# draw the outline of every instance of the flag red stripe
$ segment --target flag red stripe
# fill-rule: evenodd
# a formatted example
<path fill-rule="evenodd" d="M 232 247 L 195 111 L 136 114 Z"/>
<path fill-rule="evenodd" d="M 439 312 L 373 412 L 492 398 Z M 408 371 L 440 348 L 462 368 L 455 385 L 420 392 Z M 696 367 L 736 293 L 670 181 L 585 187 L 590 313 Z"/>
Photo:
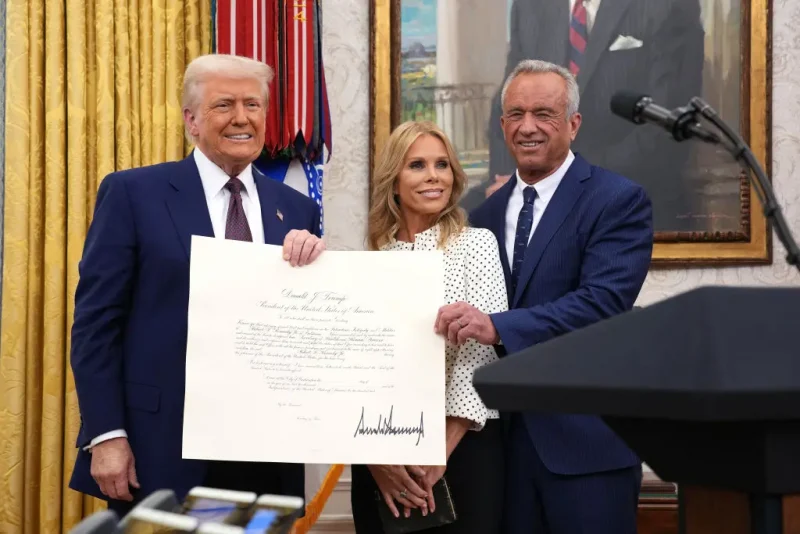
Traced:
<path fill-rule="evenodd" d="M 274 155 L 279 149 L 281 142 L 279 131 L 281 118 L 281 81 L 283 74 L 278 57 L 278 23 L 279 19 L 278 8 L 278 0 L 267 0 L 267 17 L 266 26 L 269 37 L 267 41 L 266 63 L 273 67 L 274 75 L 270 91 L 271 95 L 267 118 L 267 137 L 266 142 L 267 150 Z"/>
<path fill-rule="evenodd" d="M 224 54 L 230 54 L 230 39 L 231 31 L 230 8 L 230 4 L 231 0 L 218 0 L 217 7 L 217 48 L 216 46 L 217 53 Z"/>
<path fill-rule="evenodd" d="M 252 57 L 252 11 L 251 4 L 253 0 L 237 0 L 236 13 L 237 18 L 236 45 L 237 55 L 248 57 Z"/>
<path fill-rule="evenodd" d="M 292 133 L 293 137 L 302 132 L 305 118 L 305 106 L 306 102 L 305 98 L 306 78 L 307 80 L 305 65 L 306 31 L 306 7 L 300 7 L 295 14 L 295 25 L 296 31 L 294 55 L 295 53 L 296 79 L 296 84 L 294 89 L 296 106 L 295 113 L 295 122 Z"/>
<path fill-rule="evenodd" d="M 272 67 L 275 74 L 271 85 L 266 125 L 266 148 L 273 154 L 293 144 L 297 140 L 308 145 L 314 140 L 314 130 L 318 112 L 321 129 L 319 135 L 330 151 L 331 125 L 329 103 L 321 57 L 315 58 L 319 51 L 315 46 L 314 35 L 319 6 L 315 0 L 286 1 L 270 0 L 217 0 L 217 52 L 249 57 L 266 63 Z M 322 91 L 317 91 L 317 83 L 323 83 Z M 318 148 L 309 146 L 310 154 Z M 315 107 L 316 96 L 321 99 Z"/>
<path fill-rule="evenodd" d="M 297 133 L 300 129 L 301 109 L 302 109 L 301 96 L 302 79 L 303 73 L 300 60 L 300 54 L 302 38 L 302 27 L 298 18 L 298 9 L 292 9 L 292 23 L 293 33 L 290 40 L 291 46 L 291 54 L 290 59 L 293 70 L 291 95 L 293 103 L 291 128 L 289 132 L 290 141 L 294 142 Z"/>
<path fill-rule="evenodd" d="M 289 145 L 288 136 L 287 117 L 290 112 L 290 100 L 288 92 L 290 73 L 290 67 L 287 60 L 289 36 L 291 32 L 290 22 L 292 18 L 287 18 L 287 10 L 282 8 L 280 1 L 276 9 L 279 19 L 279 30 L 278 35 L 281 40 L 276 57 L 276 61 L 280 64 L 281 72 L 281 76 L 279 80 L 279 84 L 281 88 L 281 100 L 280 115 L 276 117 L 279 137 L 279 143 L 276 150 L 280 150 Z"/>
<path fill-rule="evenodd" d="M 315 11 L 312 0 L 308 2 L 310 6 L 307 10 L 307 20 L 305 23 L 305 44 L 303 53 L 303 57 L 306 75 L 304 90 L 305 101 L 304 106 L 304 120 L 303 131 L 306 144 L 310 144 L 313 136 L 314 124 L 314 112 L 315 92 L 316 84 L 314 54 L 315 49 L 314 44 L 314 26 L 316 23 Z"/>
<path fill-rule="evenodd" d="M 297 53 L 298 25 L 294 15 L 294 11 L 293 6 L 289 6 L 289 9 L 286 15 L 287 19 L 287 29 L 286 34 L 287 38 L 286 51 L 287 85 L 287 103 L 286 140 L 291 146 L 295 140 L 293 135 L 296 130 L 296 124 L 298 109 L 298 105 L 297 90 L 299 78 L 298 66 L 296 61 Z"/>

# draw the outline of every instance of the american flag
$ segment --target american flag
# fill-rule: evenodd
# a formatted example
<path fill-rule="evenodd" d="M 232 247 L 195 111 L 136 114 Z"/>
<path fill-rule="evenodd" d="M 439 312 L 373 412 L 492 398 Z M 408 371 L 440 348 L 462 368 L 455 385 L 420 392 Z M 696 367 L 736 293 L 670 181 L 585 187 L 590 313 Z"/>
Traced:
<path fill-rule="evenodd" d="M 307 195 L 316 201 L 322 212 L 322 187 L 323 165 L 332 153 L 330 115 L 322 58 L 321 33 L 321 8 L 319 0 L 212 0 L 212 13 L 215 31 L 215 49 L 217 53 L 239 55 L 265 62 L 275 70 L 275 77 L 271 87 L 266 129 L 265 156 L 255 164 L 269 176 L 284 182 L 287 173 L 280 160 L 295 159 L 300 162 L 307 181 Z"/>

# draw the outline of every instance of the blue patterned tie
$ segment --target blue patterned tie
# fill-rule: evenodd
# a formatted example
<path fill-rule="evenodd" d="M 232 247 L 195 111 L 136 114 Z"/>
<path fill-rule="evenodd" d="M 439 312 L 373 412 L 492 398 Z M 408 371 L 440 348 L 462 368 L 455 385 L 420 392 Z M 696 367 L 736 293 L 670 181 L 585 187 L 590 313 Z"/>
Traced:
<path fill-rule="evenodd" d="M 231 193 L 226 223 L 226 229 L 225 238 L 228 239 L 252 242 L 252 237 L 249 225 L 243 207 L 241 193 L 244 184 L 236 177 L 232 177 L 225 186 Z"/>
<path fill-rule="evenodd" d="M 515 291 L 520 271 L 531 232 L 533 221 L 533 204 L 536 197 L 536 191 L 532 186 L 524 187 L 523 194 L 524 203 L 520 211 L 518 218 L 514 246 L 512 270 L 511 277 L 512 287 Z"/>

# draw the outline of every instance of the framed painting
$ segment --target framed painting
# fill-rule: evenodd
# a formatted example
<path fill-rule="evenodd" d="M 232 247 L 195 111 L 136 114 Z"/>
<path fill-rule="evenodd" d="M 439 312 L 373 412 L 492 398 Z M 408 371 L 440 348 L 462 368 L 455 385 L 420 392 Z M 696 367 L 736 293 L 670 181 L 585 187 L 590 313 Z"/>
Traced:
<path fill-rule="evenodd" d="M 674 142 L 666 131 L 651 125 L 636 125 L 612 114 L 609 103 L 614 92 L 628 90 L 651 96 L 657 104 L 671 109 L 687 105 L 692 96 L 701 96 L 742 136 L 770 174 L 771 56 L 771 0 L 374 0 L 371 4 L 371 160 L 396 126 L 406 120 L 434 120 L 453 141 L 470 181 L 461 205 L 469 211 L 494 191 L 493 185 L 508 179 L 516 170 L 500 130 L 501 89 L 507 74 L 522 59 L 543 59 L 569 67 L 571 50 L 569 34 L 576 1 L 583 5 L 586 38 L 577 79 L 580 88 L 583 123 L 572 148 L 594 164 L 614 170 L 643 185 L 653 202 L 655 241 L 653 265 L 657 267 L 765 264 L 772 261 L 770 232 L 756 194 L 744 172 L 725 149 L 697 142 Z"/>

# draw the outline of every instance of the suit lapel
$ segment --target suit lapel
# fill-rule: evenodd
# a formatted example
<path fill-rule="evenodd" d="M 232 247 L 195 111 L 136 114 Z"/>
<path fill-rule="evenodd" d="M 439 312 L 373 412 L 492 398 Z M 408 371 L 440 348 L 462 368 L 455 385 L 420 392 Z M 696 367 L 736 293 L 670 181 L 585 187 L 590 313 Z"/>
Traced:
<path fill-rule="evenodd" d="M 595 70 L 600 59 L 612 43 L 612 37 L 621 20 L 632 0 L 602 0 L 593 26 L 589 36 L 583 64 L 577 78 L 581 93 L 583 92 Z"/>
<path fill-rule="evenodd" d="M 253 166 L 253 176 L 258 192 L 259 201 L 261 209 L 261 216 L 264 232 L 264 240 L 266 244 L 278 245 L 282 245 L 287 231 L 287 227 L 284 219 L 287 215 L 286 210 L 282 208 L 280 201 L 277 194 L 278 190 L 277 184 L 270 181 L 271 179 L 264 175 Z"/>
<path fill-rule="evenodd" d="M 525 253 L 515 293 L 511 302 L 513 306 L 517 306 L 526 286 L 539 263 L 547 246 L 570 212 L 583 191 L 584 187 L 583 181 L 590 177 L 590 165 L 577 154 L 574 160 L 547 206 L 531 238 Z"/>
<path fill-rule="evenodd" d="M 493 201 L 492 211 L 496 211 L 498 216 L 489 216 L 487 228 L 494 233 L 497 238 L 500 256 L 506 283 L 506 287 L 510 287 L 510 268 L 506 252 L 505 231 L 506 211 L 509 200 L 517 182 L 516 174 L 512 174 L 511 178 L 499 189 L 490 197 L 489 201 Z"/>
<path fill-rule="evenodd" d="M 191 235 L 214 237 L 214 233 L 202 184 L 193 156 L 191 154 L 179 163 L 180 171 L 169 180 L 173 190 L 166 200 L 169 213 L 188 258 L 191 251 Z"/>

